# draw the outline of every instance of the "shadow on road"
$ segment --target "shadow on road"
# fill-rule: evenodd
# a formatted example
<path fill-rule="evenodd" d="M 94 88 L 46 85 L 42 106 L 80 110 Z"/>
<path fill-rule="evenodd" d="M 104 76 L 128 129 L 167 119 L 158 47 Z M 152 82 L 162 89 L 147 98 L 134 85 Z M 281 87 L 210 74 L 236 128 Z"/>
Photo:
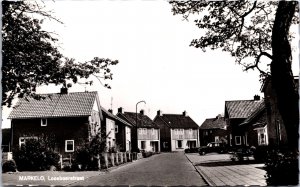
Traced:
<path fill-rule="evenodd" d="M 243 161 L 217 161 L 209 162 L 201 163 L 197 163 L 196 166 L 215 167 L 216 166 L 224 166 L 241 165 L 254 164 L 258 164 L 258 162 L 254 160 L 245 160 Z M 260 167 L 259 169 L 261 169 Z"/>

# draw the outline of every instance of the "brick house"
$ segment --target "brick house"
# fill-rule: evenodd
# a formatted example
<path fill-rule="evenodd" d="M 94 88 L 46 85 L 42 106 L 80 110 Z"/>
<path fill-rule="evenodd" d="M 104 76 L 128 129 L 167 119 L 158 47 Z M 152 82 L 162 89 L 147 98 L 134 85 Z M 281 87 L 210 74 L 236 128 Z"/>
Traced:
<path fill-rule="evenodd" d="M 225 101 L 225 110 L 224 117 L 226 122 L 227 128 L 230 133 L 228 138 L 228 142 L 230 146 L 239 146 L 246 145 L 247 143 L 248 136 L 247 134 L 245 135 L 244 129 L 239 126 L 242 123 L 255 111 L 257 110 L 263 101 L 264 100 L 260 100 L 260 97 L 256 95 L 253 100 L 243 100 Z"/>
<path fill-rule="evenodd" d="M 158 126 L 146 115 L 144 114 L 144 110 L 142 110 L 137 114 L 133 112 L 123 112 L 123 108 L 121 106 L 118 110 L 117 116 L 122 119 L 126 121 L 132 125 L 131 138 L 132 146 L 133 150 L 136 146 L 139 150 L 141 150 L 149 152 L 160 152 L 160 130 Z M 137 122 L 136 124 L 136 120 L 137 118 Z"/>
<path fill-rule="evenodd" d="M 156 112 L 158 113 L 154 119 L 154 122 L 159 126 L 161 133 L 161 150 L 164 151 L 184 151 L 184 149 L 189 148 L 193 148 L 199 146 L 199 126 L 189 117 L 185 111 L 181 114 L 163 114 L 160 110 Z"/>
<path fill-rule="evenodd" d="M 62 88 L 61 93 L 47 94 L 39 95 L 42 97 L 39 101 L 33 98 L 23 98 L 18 101 L 8 118 L 11 119 L 11 145 L 13 149 L 26 143 L 26 140 L 32 138 L 47 138 L 52 140 L 54 150 L 65 156 L 72 154 L 77 147 L 90 140 L 100 131 L 102 115 L 99 98 L 97 92 L 82 92 L 68 93 L 67 89 Z"/>
<path fill-rule="evenodd" d="M 266 111 L 267 115 L 267 126 L 269 146 L 283 146 L 287 144 L 287 136 L 284 124 L 281 116 L 278 109 L 277 104 L 277 98 L 275 90 L 272 86 L 272 82 L 270 77 L 267 77 L 264 82 L 262 86 L 261 90 L 264 94 Z M 299 77 L 294 77 L 295 82 L 297 91 L 298 91 L 299 85 Z"/>
<path fill-rule="evenodd" d="M 108 149 L 114 147 L 118 148 L 121 152 L 131 151 L 131 131 L 132 125 L 124 120 L 113 114 L 112 110 L 108 110 L 108 111 L 102 107 L 101 106 L 102 116 L 103 114 L 102 126 L 103 131 L 106 136 L 106 145 Z"/>
<path fill-rule="evenodd" d="M 219 115 L 215 118 L 209 118 L 204 121 L 201 125 L 199 129 L 200 141 L 201 146 L 206 146 L 208 143 L 213 142 L 220 142 L 229 143 L 227 142 L 228 136 L 229 134 L 227 130 L 225 118 L 220 115 Z"/>

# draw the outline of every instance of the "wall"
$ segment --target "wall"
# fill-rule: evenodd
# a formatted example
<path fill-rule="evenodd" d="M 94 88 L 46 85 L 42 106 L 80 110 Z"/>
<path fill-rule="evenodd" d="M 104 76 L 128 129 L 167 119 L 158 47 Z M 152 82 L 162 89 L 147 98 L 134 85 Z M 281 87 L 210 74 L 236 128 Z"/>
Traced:
<path fill-rule="evenodd" d="M 228 140 L 229 134 L 228 130 L 222 129 L 201 129 L 199 130 L 200 138 L 200 144 L 201 146 L 205 146 L 209 143 L 211 142 L 215 142 L 215 137 L 218 136 L 220 141 L 222 141 L 226 143 L 228 143 Z"/>
<path fill-rule="evenodd" d="M 138 140 L 159 140 L 159 129 L 149 128 L 138 128 Z"/>
<path fill-rule="evenodd" d="M 163 120 L 159 117 L 156 117 L 154 120 L 155 123 L 159 126 L 160 130 L 160 145 L 161 151 L 171 151 L 171 135 L 169 126 L 166 125 L 164 121 L 161 121 Z"/>
<path fill-rule="evenodd" d="M 185 151 L 183 150 L 189 148 L 188 145 L 188 141 L 195 141 L 196 146 L 198 146 L 199 139 L 198 134 L 199 136 L 198 129 L 171 129 L 171 151 Z M 182 140 L 182 146 L 180 149 L 178 146 L 178 140 Z"/>
<path fill-rule="evenodd" d="M 52 137 L 55 143 L 55 150 L 59 152 L 64 155 L 73 154 L 65 152 L 65 140 L 74 140 L 75 149 L 84 143 L 89 140 L 89 119 L 87 115 L 86 117 L 82 117 L 48 118 L 47 121 L 47 126 L 41 126 L 41 118 L 33 119 L 12 119 L 12 142 L 13 148 L 19 147 L 19 137 L 29 136 L 41 137 L 43 136 Z"/>
<path fill-rule="evenodd" d="M 116 141 L 115 126 L 115 121 L 111 119 L 107 118 L 105 119 L 106 133 L 107 148 L 115 147 L 116 145 Z"/>

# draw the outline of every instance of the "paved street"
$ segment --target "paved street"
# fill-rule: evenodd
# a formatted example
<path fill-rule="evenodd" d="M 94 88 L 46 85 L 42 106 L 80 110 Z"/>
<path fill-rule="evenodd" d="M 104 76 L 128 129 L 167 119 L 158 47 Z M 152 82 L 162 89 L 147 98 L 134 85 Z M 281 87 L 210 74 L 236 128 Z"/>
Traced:
<path fill-rule="evenodd" d="M 120 185 L 144 185 L 151 186 L 149 185 L 170 186 L 180 185 L 189 186 L 200 186 L 207 185 L 193 166 L 182 152 L 180 153 L 163 153 L 144 159 L 139 160 L 135 162 L 111 171 L 105 175 L 101 175 L 93 177 L 81 182 L 73 183 L 72 185 L 86 186 L 87 185 L 113 185 L 111 186 Z"/>
<path fill-rule="evenodd" d="M 188 158 L 196 167 L 201 174 L 211 186 L 223 186 L 228 185 L 232 186 L 239 185 L 245 186 L 246 185 L 266 185 L 266 182 L 264 176 L 267 173 L 262 169 L 265 164 L 256 164 L 252 158 L 248 161 L 240 162 L 234 162 L 230 160 L 230 154 L 214 154 L 214 153 L 201 156 L 197 153 L 193 153 L 191 154 L 185 154 Z"/>

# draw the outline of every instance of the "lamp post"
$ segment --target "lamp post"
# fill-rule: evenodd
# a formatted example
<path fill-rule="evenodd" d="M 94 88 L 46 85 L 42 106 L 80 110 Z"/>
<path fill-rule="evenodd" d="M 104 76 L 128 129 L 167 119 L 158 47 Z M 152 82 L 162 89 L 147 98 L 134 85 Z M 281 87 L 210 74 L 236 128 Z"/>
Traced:
<path fill-rule="evenodd" d="M 145 104 L 147 103 L 143 100 L 138 102 L 137 101 L 136 108 L 136 130 L 135 128 L 136 132 L 136 136 L 137 138 L 135 148 L 136 152 L 138 148 L 138 135 L 137 128 L 138 130 L 137 124 L 138 126 L 138 120 L 137 107 L 139 103 L 144 103 Z"/>

